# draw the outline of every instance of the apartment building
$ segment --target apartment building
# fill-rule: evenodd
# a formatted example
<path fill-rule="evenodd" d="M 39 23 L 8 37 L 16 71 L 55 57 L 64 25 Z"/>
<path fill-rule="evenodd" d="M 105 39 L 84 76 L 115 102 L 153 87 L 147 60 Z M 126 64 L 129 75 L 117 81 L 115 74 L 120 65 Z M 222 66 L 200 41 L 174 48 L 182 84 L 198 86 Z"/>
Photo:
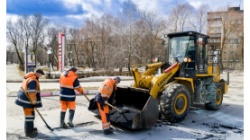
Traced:
<path fill-rule="evenodd" d="M 213 46 L 217 49 L 221 49 L 222 51 L 222 58 L 223 68 L 226 69 L 243 69 L 244 67 L 244 11 L 239 9 L 241 8 L 239 7 L 229 7 L 228 9 L 220 11 L 210 12 L 207 13 L 207 35 L 209 35 L 210 36 L 209 41 L 209 45 Z"/>

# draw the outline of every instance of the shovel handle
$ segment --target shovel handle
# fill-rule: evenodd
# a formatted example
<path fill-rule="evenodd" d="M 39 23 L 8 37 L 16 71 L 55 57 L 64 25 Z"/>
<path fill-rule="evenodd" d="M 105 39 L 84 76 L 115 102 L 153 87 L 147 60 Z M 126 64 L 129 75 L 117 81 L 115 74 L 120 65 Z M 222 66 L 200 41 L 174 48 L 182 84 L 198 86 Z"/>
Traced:
<path fill-rule="evenodd" d="M 90 99 L 84 94 L 83 94 L 89 102 L 90 102 Z"/>
<path fill-rule="evenodd" d="M 120 113 L 122 113 L 122 111 L 116 107 L 107 102 L 106 103 L 106 104 L 116 110 Z"/>

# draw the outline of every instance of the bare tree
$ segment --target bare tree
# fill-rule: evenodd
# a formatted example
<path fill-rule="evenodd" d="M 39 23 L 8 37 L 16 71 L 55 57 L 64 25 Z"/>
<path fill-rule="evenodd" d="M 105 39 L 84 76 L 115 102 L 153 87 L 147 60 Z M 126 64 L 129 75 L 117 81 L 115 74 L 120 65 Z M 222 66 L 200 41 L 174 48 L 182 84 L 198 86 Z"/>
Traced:
<path fill-rule="evenodd" d="M 123 48 L 122 52 L 127 56 L 127 66 L 129 73 L 130 71 L 132 55 L 134 51 L 138 45 L 139 44 L 137 35 L 139 35 L 135 32 L 136 30 L 134 24 L 137 20 L 138 22 L 139 15 L 139 11 L 135 5 L 132 1 L 128 0 L 129 1 L 125 1 L 123 7 L 122 15 L 126 24 L 126 32 L 124 35 L 124 43 L 126 43 L 127 48 Z"/>
<path fill-rule="evenodd" d="M 34 14 L 34 15 L 30 17 L 30 24 L 29 22 L 30 28 L 29 26 L 30 30 L 30 33 L 32 45 L 30 49 L 31 49 L 31 51 L 35 53 L 36 54 L 37 54 L 36 52 L 38 47 L 42 47 L 38 45 L 45 43 L 41 41 L 44 41 L 44 31 L 45 29 L 48 25 L 48 20 L 44 18 L 43 17 L 41 14 Z"/>
<path fill-rule="evenodd" d="M 31 36 L 30 25 L 30 17 L 29 15 L 26 15 L 19 17 L 17 23 L 18 21 L 18 28 L 19 28 L 23 31 L 21 32 L 22 34 L 23 39 L 22 41 L 25 46 L 25 54 L 24 58 L 27 58 L 27 53 L 29 50 L 29 41 Z M 23 66 L 26 66 L 26 68 L 23 69 L 27 69 L 27 67 L 26 65 Z M 26 60 L 27 62 L 27 59 Z"/>
<path fill-rule="evenodd" d="M 191 13 L 191 6 L 189 4 L 185 3 L 186 4 L 180 4 L 175 7 L 170 13 L 168 20 L 169 26 L 171 26 L 170 31 L 171 32 L 184 31 L 187 26 L 187 21 L 189 17 L 188 17 Z"/>
<path fill-rule="evenodd" d="M 200 6 L 197 11 L 194 12 L 192 18 L 190 16 L 189 20 L 188 20 L 191 27 L 191 29 L 195 30 L 193 31 L 201 32 L 205 33 L 204 28 L 205 30 L 207 19 L 207 13 L 209 9 L 209 6 L 208 5 L 204 5 L 204 4 Z"/>
<path fill-rule="evenodd" d="M 67 44 L 67 28 L 62 26 L 57 27 L 51 26 L 47 28 L 47 34 L 49 43 L 44 45 L 43 44 L 43 48 L 47 51 L 48 51 L 48 47 L 51 47 L 51 51 L 52 51 L 50 58 L 51 56 L 51 62 L 53 66 L 58 66 L 58 44 L 59 46 L 58 34 L 61 32 L 65 34 L 65 48 Z M 67 63 L 65 62 L 64 62 L 65 64 Z"/>
<path fill-rule="evenodd" d="M 85 25 L 81 30 L 81 35 L 83 38 L 83 43 L 82 43 L 86 57 L 86 60 L 89 67 L 97 68 L 96 67 L 96 63 L 95 59 L 96 51 L 96 47 L 98 40 L 98 34 L 96 30 L 97 30 L 96 23 L 97 18 L 93 16 L 92 17 L 87 19 Z"/>
<path fill-rule="evenodd" d="M 21 55 L 22 47 L 20 46 L 24 45 L 22 43 L 22 35 L 20 29 L 18 27 L 18 23 L 14 23 L 10 20 L 8 20 L 7 23 L 7 33 L 6 31 L 7 40 L 13 45 L 17 55 L 18 59 L 20 63 L 20 67 L 23 71 L 24 67 L 24 65 L 23 56 Z"/>
<path fill-rule="evenodd" d="M 71 43 L 67 45 L 72 47 L 70 47 L 72 50 L 71 49 L 72 53 L 73 61 L 76 60 L 76 64 L 79 65 L 80 62 L 79 57 L 80 59 L 79 55 L 81 55 L 81 51 L 82 51 L 78 44 L 78 43 L 80 39 L 80 30 L 75 28 L 70 28 L 69 31 L 69 36 L 72 38 L 68 39 L 68 43 L 69 42 Z"/>
<path fill-rule="evenodd" d="M 149 58 L 151 64 L 153 62 L 153 58 L 162 56 L 161 55 L 162 49 L 163 49 L 160 44 L 161 44 L 161 32 L 165 29 L 166 25 L 164 20 L 163 19 L 157 12 L 153 11 L 143 11 L 142 14 L 142 20 L 145 24 L 144 28 L 141 30 L 145 31 L 144 36 L 145 39 L 143 44 L 145 44 L 143 48 L 148 51 L 146 52 L 150 55 L 145 57 L 148 59 Z"/>
<path fill-rule="evenodd" d="M 214 29 L 218 30 L 221 36 L 220 41 L 220 51 L 223 52 L 226 46 L 226 44 L 234 44 L 238 43 L 238 38 L 240 32 L 243 35 L 244 30 L 243 32 L 242 28 L 243 30 L 243 25 L 235 24 L 238 22 L 242 22 L 243 17 L 243 13 L 236 11 L 233 9 L 229 10 L 231 9 L 226 10 L 222 9 L 222 11 L 209 13 L 208 18 L 210 22 L 208 26 L 210 29 L 210 30 L 214 28 Z M 224 65 L 223 67 L 222 59 L 223 53 L 220 53 L 222 68 L 223 69 Z"/>
<path fill-rule="evenodd" d="M 222 27 L 221 45 L 220 48 L 221 52 L 223 52 L 225 46 L 226 40 L 230 40 L 229 35 L 232 33 L 237 31 L 237 27 L 235 26 L 236 25 L 231 23 L 236 21 L 238 16 L 239 16 L 237 12 L 233 11 L 229 11 L 227 12 L 222 12 L 222 19 L 221 23 Z M 222 53 L 219 55 L 221 55 L 220 57 L 222 58 Z M 223 65 L 222 65 L 222 69 L 223 69 Z M 222 61 L 221 63 L 222 64 Z"/>

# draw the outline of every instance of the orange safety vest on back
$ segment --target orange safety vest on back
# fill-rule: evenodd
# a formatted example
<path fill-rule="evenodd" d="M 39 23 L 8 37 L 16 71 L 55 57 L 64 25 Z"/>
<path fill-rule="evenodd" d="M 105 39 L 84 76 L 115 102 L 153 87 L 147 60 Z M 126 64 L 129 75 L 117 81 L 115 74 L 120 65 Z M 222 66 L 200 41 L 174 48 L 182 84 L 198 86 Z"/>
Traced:
<path fill-rule="evenodd" d="M 108 79 L 106 79 L 99 88 L 99 92 L 101 93 L 102 98 L 109 98 L 111 95 L 114 89 L 115 85 L 115 80 L 110 78 Z"/>
<path fill-rule="evenodd" d="M 32 102 L 36 103 L 37 101 L 36 95 L 39 91 L 40 93 L 40 88 L 38 83 L 38 79 L 37 81 L 35 73 L 31 72 L 32 73 L 28 73 L 25 77 L 26 79 L 23 80 L 22 85 L 23 86 L 21 86 L 24 91 L 24 92 L 28 93 L 29 96 Z M 28 83 L 29 85 L 30 81 L 34 81 L 32 80 L 36 81 L 36 88 L 35 90 L 33 89 L 34 90 L 30 89 L 28 91 Z"/>
<path fill-rule="evenodd" d="M 81 86 L 80 87 L 80 83 L 78 86 L 74 87 L 73 82 L 74 84 L 74 81 L 78 78 L 76 74 L 72 71 L 69 71 L 67 76 L 63 75 L 66 73 L 64 72 L 62 73 L 60 77 L 60 87 L 64 88 L 73 89 L 77 90 L 78 92 L 83 93 L 83 90 Z"/>

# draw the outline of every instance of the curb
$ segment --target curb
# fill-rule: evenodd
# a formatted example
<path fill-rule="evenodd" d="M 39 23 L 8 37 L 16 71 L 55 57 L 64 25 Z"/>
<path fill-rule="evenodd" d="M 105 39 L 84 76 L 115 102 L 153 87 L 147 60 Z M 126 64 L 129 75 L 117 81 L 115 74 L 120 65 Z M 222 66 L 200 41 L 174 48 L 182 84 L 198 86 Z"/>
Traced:
<path fill-rule="evenodd" d="M 41 92 L 40 95 L 42 97 L 59 96 L 60 95 L 60 91 L 58 90 L 59 91 L 47 92 Z M 89 93 L 86 95 L 94 95 L 99 91 L 97 90 L 85 90 Z M 17 93 L 11 93 L 6 96 L 10 97 L 16 97 L 17 95 Z M 76 91 L 76 96 L 83 95 L 81 94 L 77 92 Z"/>
<path fill-rule="evenodd" d="M 104 80 L 108 77 L 103 77 L 101 78 L 96 78 L 92 79 L 94 78 L 90 79 L 87 78 L 83 79 L 85 78 L 80 78 L 79 81 L 82 82 L 103 82 L 103 80 Z M 39 82 L 42 83 L 59 83 L 59 79 L 39 79 Z M 6 83 L 21 83 L 23 79 L 6 79 Z M 132 76 L 130 79 L 130 77 L 128 78 L 123 78 L 122 81 L 129 81 L 133 80 Z"/>

